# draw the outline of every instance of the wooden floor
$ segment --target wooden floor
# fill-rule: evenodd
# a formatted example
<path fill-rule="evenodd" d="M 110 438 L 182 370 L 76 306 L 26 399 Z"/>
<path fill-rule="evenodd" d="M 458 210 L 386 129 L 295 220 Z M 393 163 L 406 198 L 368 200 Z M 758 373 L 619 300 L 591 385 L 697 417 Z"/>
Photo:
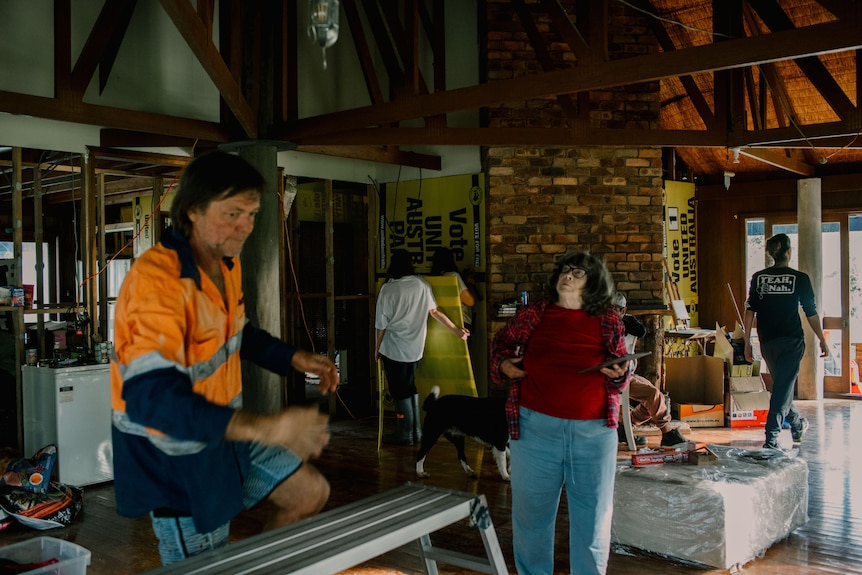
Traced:
<path fill-rule="evenodd" d="M 812 425 L 799 450 L 809 465 L 809 523 L 769 549 L 764 556 L 744 566 L 745 575 L 862 574 L 862 401 L 830 399 L 796 403 Z M 112 484 L 86 487 L 84 510 L 71 527 L 38 533 L 18 526 L 0 534 L 0 546 L 42 535 L 62 538 L 86 547 L 93 553 L 88 575 L 120 575 L 140 573 L 159 566 L 156 544 L 147 519 L 129 520 L 115 515 Z M 377 419 L 338 421 L 332 423 L 333 439 L 324 457 L 316 463 L 332 483 L 331 508 L 410 481 L 415 481 L 412 447 L 384 447 L 378 455 L 376 448 Z M 433 476 L 423 481 L 435 486 L 485 494 L 491 507 L 491 515 L 511 574 L 515 572 L 512 558 L 509 484 L 499 479 L 491 454 L 468 441 L 470 463 L 480 474 L 479 479 L 467 478 L 456 461 L 454 449 L 444 440 L 429 454 L 425 467 Z M 719 570 L 701 570 L 674 564 L 660 558 L 611 553 L 608 574 L 658 574 L 723 573 Z M 345 573 L 361 575 L 400 574 L 410 575 L 423 573 L 415 547 L 410 544 Z M 693 429 L 689 435 L 694 440 L 756 449 L 764 442 L 762 429 Z M 465 524 L 452 526 L 434 534 L 431 539 L 438 545 L 477 555 L 483 554 L 481 541 L 476 531 Z M 258 532 L 262 525 L 264 513 L 259 509 L 243 513 L 233 524 L 231 537 L 236 540 Z M 558 521 L 557 564 L 560 573 L 567 572 L 565 510 Z M 440 565 L 441 574 L 462 575 L 467 572 Z M 789 431 L 783 431 L 781 441 L 789 445 Z"/>

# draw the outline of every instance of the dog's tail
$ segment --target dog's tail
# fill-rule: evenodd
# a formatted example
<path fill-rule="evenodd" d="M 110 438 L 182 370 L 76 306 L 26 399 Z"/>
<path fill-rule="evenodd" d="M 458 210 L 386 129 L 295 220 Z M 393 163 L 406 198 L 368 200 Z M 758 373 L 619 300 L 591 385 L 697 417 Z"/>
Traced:
<path fill-rule="evenodd" d="M 436 385 L 432 387 L 431 391 L 424 401 L 423 404 L 423 410 L 427 412 L 439 396 L 440 394 L 440 387 Z"/>

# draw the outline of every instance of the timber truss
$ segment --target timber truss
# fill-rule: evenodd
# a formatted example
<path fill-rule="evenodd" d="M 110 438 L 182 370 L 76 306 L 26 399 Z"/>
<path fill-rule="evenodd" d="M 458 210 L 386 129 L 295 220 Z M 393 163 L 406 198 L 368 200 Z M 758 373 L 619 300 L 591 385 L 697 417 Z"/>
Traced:
<path fill-rule="evenodd" d="M 289 142 L 301 151 L 437 169 L 439 157 L 401 150 L 400 146 L 444 145 L 493 146 L 647 146 L 728 150 L 803 174 L 812 169 L 808 162 L 788 149 L 860 147 L 860 109 L 852 97 L 861 88 L 857 52 L 862 46 L 862 2 L 855 0 L 512 0 L 508 4 L 536 55 L 540 72 L 447 90 L 445 57 L 446 25 L 443 0 L 342 0 L 342 28 L 349 27 L 364 79 L 370 105 L 299 119 L 297 111 L 297 42 L 308 39 L 297 38 L 296 1 L 159 0 L 165 11 L 221 95 L 221 121 L 212 122 L 84 102 L 84 93 L 94 80 L 104 90 L 130 21 L 135 17 L 136 0 L 106 0 L 75 62 L 71 56 L 71 0 L 54 0 L 54 97 L 0 90 L 0 111 L 103 127 L 101 148 L 210 145 L 252 140 Z M 662 128 L 594 128 L 582 95 L 597 90 L 653 81 L 662 82 Z M 543 98 L 556 98 L 566 115 L 565 125 L 532 128 L 448 127 L 447 114 Z M 620 6 L 640 12 L 658 41 L 656 51 L 624 58 L 608 59 L 608 12 Z M 420 37 L 432 52 L 433 67 L 428 78 L 420 68 Z M 781 77 L 791 64 L 802 73 L 790 80 Z M 562 59 L 552 54 L 552 48 L 568 50 L 572 57 Z M 486 2 L 479 1 L 479 22 L 484 22 Z"/>

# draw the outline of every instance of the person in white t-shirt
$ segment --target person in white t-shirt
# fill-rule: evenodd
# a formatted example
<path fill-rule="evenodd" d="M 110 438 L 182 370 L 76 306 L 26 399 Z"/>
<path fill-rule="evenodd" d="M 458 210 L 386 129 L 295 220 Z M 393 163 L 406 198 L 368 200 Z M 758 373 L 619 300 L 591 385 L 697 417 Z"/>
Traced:
<path fill-rule="evenodd" d="M 419 441 L 421 434 L 418 397 L 414 376 L 417 363 L 423 356 L 429 315 L 446 327 L 459 338 L 465 340 L 469 337 L 469 330 L 457 327 L 445 313 L 438 307 L 430 286 L 426 280 L 415 274 L 412 257 L 406 250 L 397 250 L 392 255 L 386 281 L 381 288 L 377 300 L 375 323 L 376 333 L 375 360 L 382 360 L 390 392 L 395 402 L 397 432 L 384 436 L 384 442 L 399 445 L 412 445 L 414 441 Z"/>

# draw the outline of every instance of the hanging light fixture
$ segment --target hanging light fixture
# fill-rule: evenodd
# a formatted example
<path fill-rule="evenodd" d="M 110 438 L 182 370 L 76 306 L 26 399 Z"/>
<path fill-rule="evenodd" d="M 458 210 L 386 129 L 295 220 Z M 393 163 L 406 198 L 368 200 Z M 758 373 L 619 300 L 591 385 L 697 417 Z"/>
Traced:
<path fill-rule="evenodd" d="M 313 43 L 321 47 L 323 54 L 323 69 L 327 69 L 326 57 L 325 50 L 336 42 L 338 38 L 339 22 L 339 0 L 309 0 L 309 7 L 310 21 L 308 33 L 312 39 Z"/>

